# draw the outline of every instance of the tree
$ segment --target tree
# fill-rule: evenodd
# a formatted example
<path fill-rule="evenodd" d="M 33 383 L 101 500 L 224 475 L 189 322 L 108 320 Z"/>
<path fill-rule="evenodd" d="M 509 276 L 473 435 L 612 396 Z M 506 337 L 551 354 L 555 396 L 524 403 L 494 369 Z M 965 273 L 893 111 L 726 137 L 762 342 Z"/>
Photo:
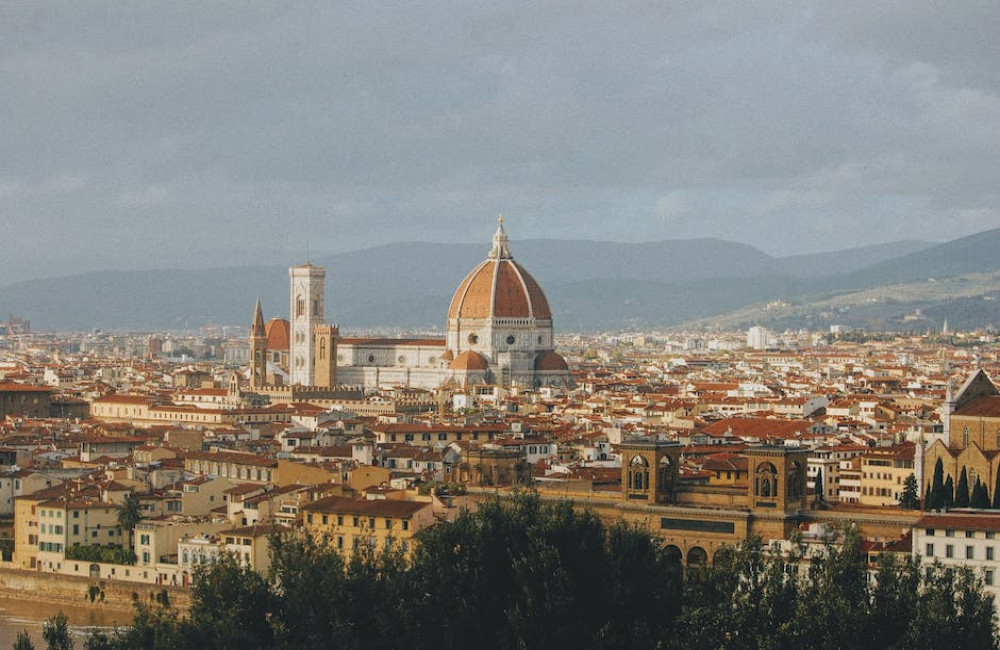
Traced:
<path fill-rule="evenodd" d="M 972 497 L 969 504 L 974 508 L 982 509 L 986 509 L 990 507 L 990 500 L 988 491 L 986 486 L 977 475 L 976 483 L 972 491 Z"/>
<path fill-rule="evenodd" d="M 12 647 L 15 650 L 35 650 L 34 645 L 27 631 L 23 630 L 17 633 L 16 639 Z"/>
<path fill-rule="evenodd" d="M 912 472 L 905 480 L 903 485 L 903 489 L 900 500 L 901 507 L 905 509 L 916 509 L 920 507 L 917 481 L 915 476 Z"/>
<path fill-rule="evenodd" d="M 949 475 L 946 480 L 942 492 L 942 502 L 941 507 L 946 508 L 951 508 L 954 504 L 954 497 L 955 491 L 952 477 Z"/>
<path fill-rule="evenodd" d="M 129 548 L 134 549 L 134 528 L 142 518 L 142 513 L 139 500 L 134 493 L 130 492 L 125 495 L 122 503 L 118 506 L 117 513 L 117 520 L 122 529 L 128 532 L 129 536 Z"/>
<path fill-rule="evenodd" d="M 814 494 L 817 500 L 821 502 L 825 500 L 824 498 L 824 494 L 823 475 L 821 467 L 817 472 L 814 481 Z"/>
<path fill-rule="evenodd" d="M 1000 509 L 1000 477 L 998 477 L 995 483 L 992 505 L 992 509 Z"/>
<path fill-rule="evenodd" d="M 954 505 L 957 507 L 968 507 L 970 503 L 970 494 L 967 470 L 964 465 L 961 470 L 960 477 L 956 488 L 954 498 Z"/>
<path fill-rule="evenodd" d="M 47 650 L 73 650 L 74 644 L 70 635 L 68 627 L 68 619 L 64 613 L 60 612 L 43 622 L 42 636 L 47 645 Z"/>
<path fill-rule="evenodd" d="M 934 467 L 931 487 L 926 499 L 926 510 L 937 510 L 944 507 L 944 487 L 943 464 L 942 459 L 938 458 Z"/>

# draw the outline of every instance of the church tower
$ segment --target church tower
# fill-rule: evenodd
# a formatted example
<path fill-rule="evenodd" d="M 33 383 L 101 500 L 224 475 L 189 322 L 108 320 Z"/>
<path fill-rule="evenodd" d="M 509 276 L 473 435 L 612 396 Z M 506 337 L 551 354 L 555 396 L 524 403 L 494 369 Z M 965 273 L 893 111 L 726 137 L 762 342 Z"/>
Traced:
<path fill-rule="evenodd" d="M 290 314 L 291 334 L 289 360 L 290 368 L 290 383 L 309 386 L 315 385 L 315 370 L 316 342 L 313 335 L 315 329 L 324 323 L 324 312 L 325 269 L 306 262 L 305 264 L 294 266 L 289 269 L 290 283 Z"/>
<path fill-rule="evenodd" d="M 256 390 L 262 388 L 266 384 L 267 338 L 260 301 L 258 296 L 250 331 L 250 390 Z"/>

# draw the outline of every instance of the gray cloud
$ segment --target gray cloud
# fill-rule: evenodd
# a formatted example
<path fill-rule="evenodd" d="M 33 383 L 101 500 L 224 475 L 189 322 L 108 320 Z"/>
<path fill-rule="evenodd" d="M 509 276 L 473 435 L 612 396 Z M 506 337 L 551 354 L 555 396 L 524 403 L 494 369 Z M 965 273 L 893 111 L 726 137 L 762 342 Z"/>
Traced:
<path fill-rule="evenodd" d="M 621 240 L 716 236 L 752 243 L 774 254 L 828 249 L 902 238 L 947 239 L 1000 225 L 995 179 L 1000 177 L 1000 73 L 995 66 L 1000 8 L 993 2 L 696 3 L 510 2 L 488 4 L 425 2 L 367 3 L 6 3 L 0 9 L 0 212 L 10 249 L 0 283 L 37 275 L 110 267 L 226 265 L 264 261 L 281 265 L 312 251 L 342 250 L 401 240 L 486 241 L 496 212 L 506 213 L 513 237 L 578 237 Z"/>

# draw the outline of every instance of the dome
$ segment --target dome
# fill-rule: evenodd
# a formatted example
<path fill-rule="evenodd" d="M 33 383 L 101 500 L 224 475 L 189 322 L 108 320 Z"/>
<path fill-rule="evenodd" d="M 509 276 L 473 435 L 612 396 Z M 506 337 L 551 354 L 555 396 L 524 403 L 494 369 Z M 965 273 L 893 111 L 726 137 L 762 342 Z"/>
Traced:
<path fill-rule="evenodd" d="M 466 351 L 457 356 L 454 361 L 451 362 L 450 367 L 452 370 L 463 371 L 486 371 L 488 368 L 488 364 L 485 358 L 481 355 L 473 351 Z"/>
<path fill-rule="evenodd" d="M 439 361 L 445 361 L 450 362 L 454 359 L 454 355 L 451 350 L 447 350 L 439 356 Z"/>
<path fill-rule="evenodd" d="M 551 312 L 546 298 L 540 286 L 524 268 L 513 260 L 507 246 L 507 238 L 501 223 L 493 239 L 494 245 L 489 257 L 474 268 L 460 284 L 453 297 L 449 310 L 448 319 L 464 318 L 473 319 L 504 318 L 531 318 L 552 320 Z"/>
<path fill-rule="evenodd" d="M 289 350 L 290 332 L 290 326 L 288 320 L 281 318 L 274 318 L 266 323 L 265 328 L 267 339 L 267 349 L 276 351 Z"/>
<path fill-rule="evenodd" d="M 535 371 L 553 371 L 568 372 L 568 365 L 561 355 L 553 351 L 547 351 L 538 356 L 535 362 Z"/>

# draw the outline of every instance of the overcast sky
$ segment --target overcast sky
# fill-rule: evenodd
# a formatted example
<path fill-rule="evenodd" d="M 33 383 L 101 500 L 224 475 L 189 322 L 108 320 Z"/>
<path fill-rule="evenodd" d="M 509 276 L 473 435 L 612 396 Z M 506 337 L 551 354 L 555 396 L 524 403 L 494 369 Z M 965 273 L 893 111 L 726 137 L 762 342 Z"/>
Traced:
<path fill-rule="evenodd" d="M 983 1 L 677 2 L 442 1 L 225 2 L 221 1 L 36 2 L 0 2 L 0 284 L 31 277 L 121 267 L 184 267 L 297 262 L 306 254 L 420 240 L 488 243 L 498 211 L 504 214 L 511 238 L 577 238 L 624 241 L 715 236 L 751 244 L 775 256 L 906 239 L 945 240 L 1000 226 L 1000 2 Z"/>

